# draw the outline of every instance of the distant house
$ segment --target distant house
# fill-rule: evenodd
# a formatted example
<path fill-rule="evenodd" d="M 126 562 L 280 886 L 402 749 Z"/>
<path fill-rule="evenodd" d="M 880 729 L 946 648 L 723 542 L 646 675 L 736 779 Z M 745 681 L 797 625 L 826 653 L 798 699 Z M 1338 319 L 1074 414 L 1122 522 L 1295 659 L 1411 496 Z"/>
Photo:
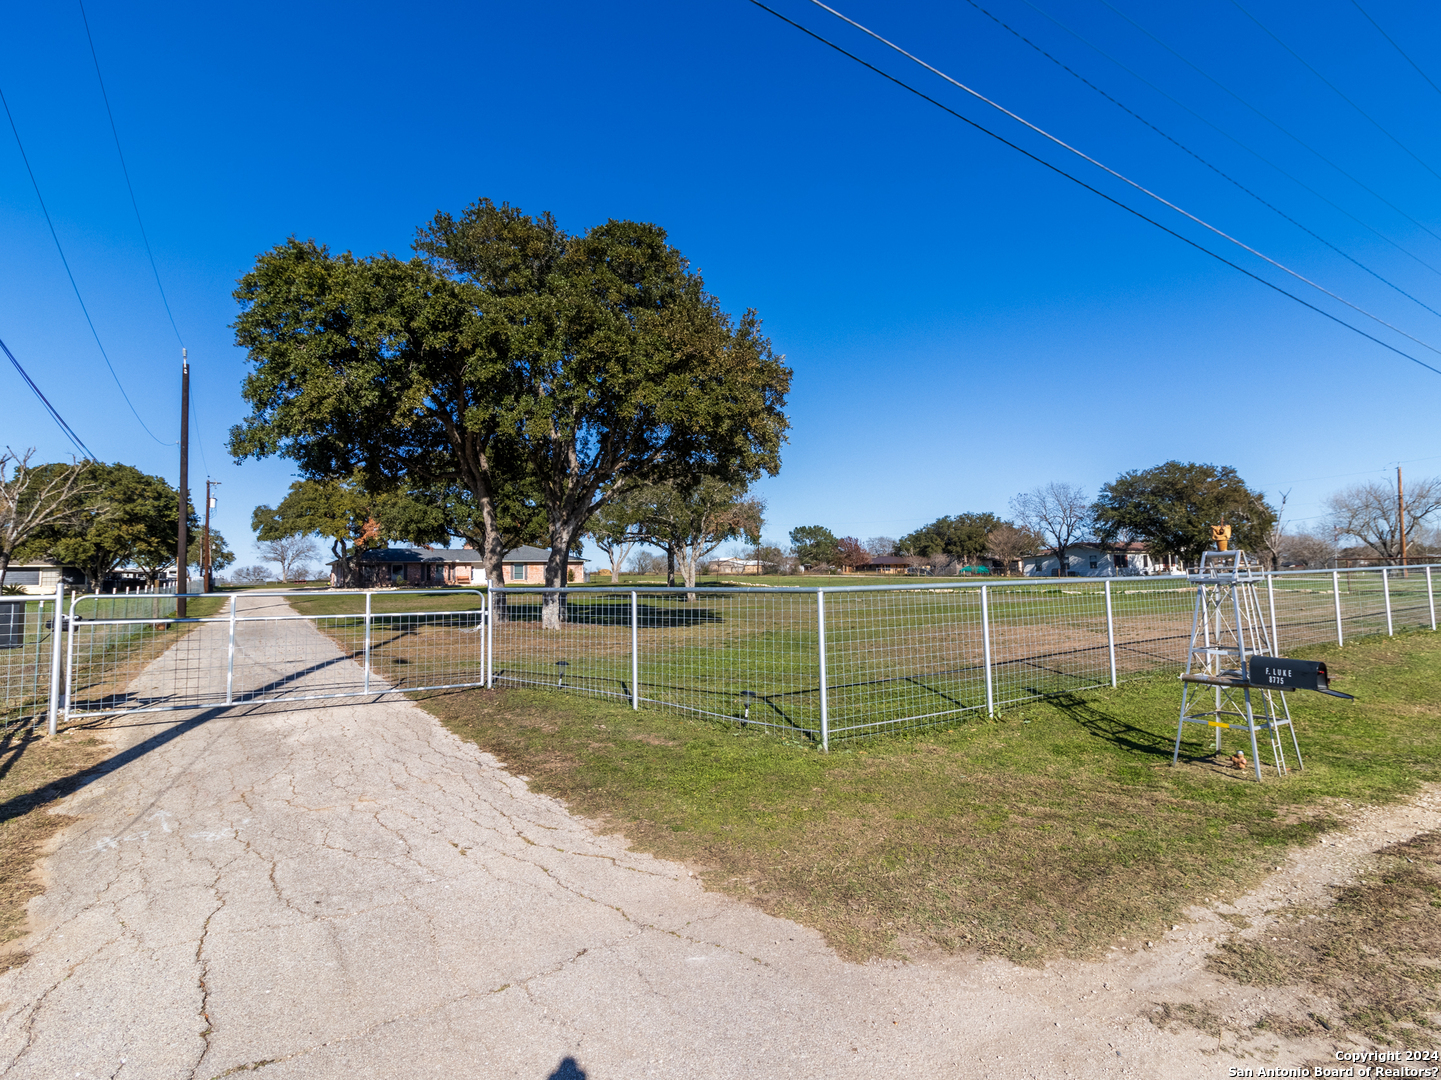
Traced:
<path fill-rule="evenodd" d="M 720 575 L 751 574 L 758 575 L 764 572 L 761 561 L 734 557 L 713 560 L 710 565 L 712 573 Z"/>
<path fill-rule="evenodd" d="M 359 557 L 358 566 L 361 587 L 436 587 L 482 585 L 487 582 L 483 555 L 475 549 L 467 547 L 456 549 L 419 546 L 391 546 L 386 548 L 365 550 Z M 542 584 L 549 553 L 539 548 L 522 546 L 507 553 L 502 560 L 504 584 L 521 583 Z M 568 581 L 584 582 L 586 577 L 583 565 L 572 561 L 568 569 Z M 333 588 L 339 582 L 339 562 L 332 561 L 330 579 Z"/>
<path fill-rule="evenodd" d="M 905 556 L 873 556 L 868 563 L 856 566 L 853 571 L 848 569 L 844 572 L 891 574 L 906 574 L 911 567 L 919 562 L 917 558 Z"/>
<path fill-rule="evenodd" d="M 24 562 L 13 562 L 8 566 L 3 584 L 20 586 L 29 595 L 53 595 L 57 584 L 63 580 L 68 589 L 87 587 L 86 575 L 77 567 L 59 564 L 46 560 L 36 560 Z"/>
<path fill-rule="evenodd" d="M 1066 546 L 1067 576 L 1100 577 L 1184 574 L 1184 566 L 1173 557 L 1153 555 L 1145 543 L 1132 541 L 1124 544 L 1102 545 L 1094 543 L 1078 543 Z M 1059 558 L 1054 552 L 1021 559 L 1021 571 L 1024 576 L 1043 577 L 1058 576 Z"/>

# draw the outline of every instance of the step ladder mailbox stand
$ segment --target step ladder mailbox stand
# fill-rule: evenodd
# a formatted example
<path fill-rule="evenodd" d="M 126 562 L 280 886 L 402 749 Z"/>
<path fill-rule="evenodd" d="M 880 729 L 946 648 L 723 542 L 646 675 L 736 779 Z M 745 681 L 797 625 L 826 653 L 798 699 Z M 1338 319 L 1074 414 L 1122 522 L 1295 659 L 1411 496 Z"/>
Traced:
<path fill-rule="evenodd" d="M 1330 690 L 1324 663 L 1273 657 L 1272 629 L 1263 616 L 1257 590 L 1256 565 L 1241 550 L 1203 552 L 1199 572 L 1187 578 L 1197 587 L 1191 640 L 1185 672 L 1181 676 L 1183 696 L 1173 760 L 1177 764 L 1186 723 L 1214 728 L 1216 752 L 1221 752 L 1223 730 L 1249 735 L 1252 764 L 1257 782 L 1263 780 L 1257 733 L 1264 733 L 1278 776 L 1289 773 L 1281 730 L 1288 729 L 1297 769 L 1304 767 L 1285 693 L 1303 688 L 1350 700 L 1350 696 Z"/>

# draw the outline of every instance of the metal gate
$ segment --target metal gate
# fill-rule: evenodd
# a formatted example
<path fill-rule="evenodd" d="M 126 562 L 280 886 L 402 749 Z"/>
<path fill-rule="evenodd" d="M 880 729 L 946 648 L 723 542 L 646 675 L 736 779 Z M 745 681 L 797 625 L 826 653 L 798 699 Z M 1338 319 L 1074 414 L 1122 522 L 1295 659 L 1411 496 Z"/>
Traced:
<path fill-rule="evenodd" d="M 480 686 L 486 682 L 487 596 L 482 590 L 283 590 L 185 596 L 186 616 L 179 618 L 174 594 L 78 595 L 71 599 L 66 622 L 63 695 L 50 711 L 50 724 L 132 712 L 180 710 L 247 704 L 301 701 Z"/>

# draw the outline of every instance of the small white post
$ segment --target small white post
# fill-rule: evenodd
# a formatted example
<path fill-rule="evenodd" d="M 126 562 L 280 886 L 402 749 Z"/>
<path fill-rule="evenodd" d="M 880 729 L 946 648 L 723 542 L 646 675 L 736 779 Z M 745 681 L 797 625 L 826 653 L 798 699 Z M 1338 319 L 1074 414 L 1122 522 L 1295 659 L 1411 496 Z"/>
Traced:
<path fill-rule="evenodd" d="M 1339 572 L 1333 569 L 1333 592 L 1338 648 L 1344 645 L 1343 627 L 1339 583 Z"/>
<path fill-rule="evenodd" d="M 371 591 L 366 591 L 363 630 L 363 667 L 364 673 L 363 692 L 369 694 L 371 676 L 371 652 L 372 596 Z"/>
<path fill-rule="evenodd" d="M 1388 636 L 1393 636 L 1392 611 L 1391 601 L 1389 589 L 1389 573 L 1388 568 L 1384 567 L 1381 570 L 1386 614 L 1387 630 Z"/>
<path fill-rule="evenodd" d="M 638 599 L 636 591 L 631 591 L 630 596 L 631 636 L 631 671 L 632 705 L 633 710 L 638 710 L 640 701 L 639 686 L 638 622 Z"/>
<path fill-rule="evenodd" d="M 64 580 L 57 582 L 54 603 L 50 681 L 47 715 L 47 730 L 49 735 L 55 735 L 57 728 L 57 715 L 60 697 L 61 659 L 61 645 L 63 610 Z"/>
<path fill-rule="evenodd" d="M 1271 636 L 1270 647 L 1277 656 L 1281 655 L 1279 641 L 1274 589 L 1274 576 L 1268 572 L 1267 577 L 1268 598 L 1271 627 Z"/>
<path fill-rule="evenodd" d="M 822 749 L 828 752 L 829 722 L 825 622 L 824 589 L 817 589 L 818 646 L 819 664 L 820 716 L 821 727 Z"/>
<path fill-rule="evenodd" d="M 229 609 L 229 635 L 226 692 L 226 705 L 233 705 L 233 683 L 236 642 L 236 630 L 238 594 L 231 594 Z"/>
<path fill-rule="evenodd" d="M 1426 568 L 1426 576 L 1431 628 L 1434 632 L 1437 628 L 1436 609 L 1432 577 L 1432 568 L 1429 564 Z"/>
<path fill-rule="evenodd" d="M 1115 651 L 1115 645 L 1111 582 L 1108 577 L 1104 583 L 1108 644 L 1110 675 L 1111 686 L 1115 688 L 1118 684 Z"/>
<path fill-rule="evenodd" d="M 980 590 L 983 640 L 983 654 L 986 704 L 988 715 L 994 716 L 994 696 L 988 602 L 988 586 L 982 585 Z"/>

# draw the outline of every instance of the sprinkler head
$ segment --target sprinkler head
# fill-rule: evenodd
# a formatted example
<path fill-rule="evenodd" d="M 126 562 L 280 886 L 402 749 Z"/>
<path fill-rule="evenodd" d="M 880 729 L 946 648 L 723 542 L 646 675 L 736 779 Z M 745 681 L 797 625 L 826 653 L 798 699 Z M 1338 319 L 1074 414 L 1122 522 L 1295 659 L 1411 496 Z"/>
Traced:
<path fill-rule="evenodd" d="M 565 660 L 558 660 L 556 664 L 558 671 L 558 687 L 563 687 L 566 670 L 570 664 Z"/>

